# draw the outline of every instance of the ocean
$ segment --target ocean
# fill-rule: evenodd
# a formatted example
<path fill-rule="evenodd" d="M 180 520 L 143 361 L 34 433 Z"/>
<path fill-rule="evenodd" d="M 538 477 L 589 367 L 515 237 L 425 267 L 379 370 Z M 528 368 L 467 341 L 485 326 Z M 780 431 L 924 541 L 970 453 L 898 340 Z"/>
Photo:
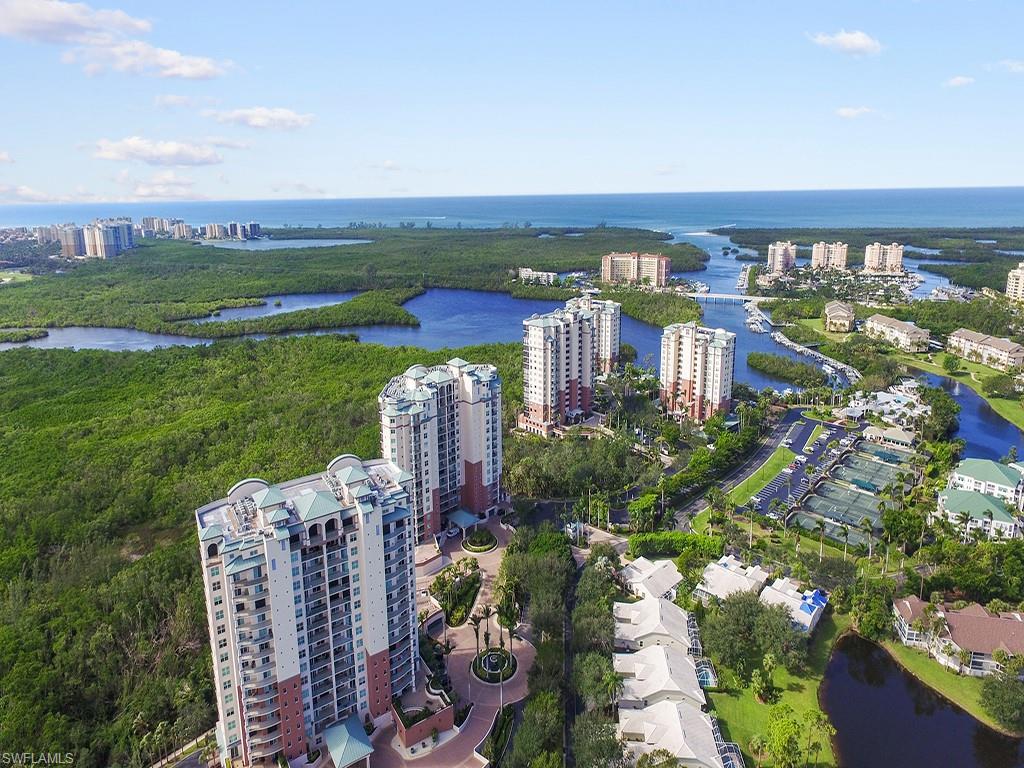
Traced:
<path fill-rule="evenodd" d="M 192 224 L 258 221 L 265 227 L 298 226 L 344 226 L 352 222 L 382 223 L 415 222 L 417 226 L 497 227 L 505 224 L 590 227 L 600 224 L 649 228 L 683 236 L 719 227 L 921 227 L 954 226 L 965 227 L 1024 226 L 1024 187 L 1000 188 L 629 194 L 309 200 L 282 200 L 0 205 L 0 226 L 31 226 L 72 221 L 83 224 L 97 217 L 127 215 L 138 221 L 144 215 L 182 218 Z"/>

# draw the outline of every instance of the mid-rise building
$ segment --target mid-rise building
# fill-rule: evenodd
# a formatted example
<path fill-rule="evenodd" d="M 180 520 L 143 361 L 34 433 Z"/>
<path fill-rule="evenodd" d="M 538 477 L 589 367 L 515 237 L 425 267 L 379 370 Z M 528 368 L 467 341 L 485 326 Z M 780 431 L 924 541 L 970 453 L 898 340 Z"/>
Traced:
<path fill-rule="evenodd" d="M 855 311 L 852 305 L 844 302 L 832 300 L 826 303 L 824 310 L 824 327 L 827 332 L 845 333 L 850 332 L 854 329 L 855 319 Z"/>
<path fill-rule="evenodd" d="M 389 711 L 391 698 L 414 688 L 418 653 L 413 552 L 413 521 L 409 506 L 410 474 L 387 460 L 364 461 L 345 454 L 332 461 L 324 472 L 273 485 L 258 479 L 242 480 L 225 497 L 196 510 L 218 713 L 217 738 L 222 762 L 229 760 L 233 766 L 273 766 L 316 749 L 331 749 L 332 733 L 341 728 L 354 733 L 364 717 L 377 718 Z"/>
<path fill-rule="evenodd" d="M 632 252 L 633 253 L 610 253 L 602 257 L 601 281 L 608 284 L 626 283 L 648 285 L 655 287 L 663 287 L 667 285 L 671 270 L 671 258 L 661 254 L 656 254 Z"/>
<path fill-rule="evenodd" d="M 84 258 L 86 254 L 85 242 L 83 229 L 72 225 L 60 227 L 58 234 L 58 239 L 60 243 L 62 257 L 67 259 L 76 258 Z"/>
<path fill-rule="evenodd" d="M 532 316 L 523 321 L 523 387 L 524 409 L 518 420 L 519 428 L 549 437 L 558 428 L 578 421 L 591 413 L 596 369 L 596 344 L 593 311 L 572 307 Z"/>
<path fill-rule="evenodd" d="M 787 241 L 778 241 L 769 245 L 766 272 L 771 276 L 778 276 L 792 269 L 796 263 L 797 248 L 794 243 Z"/>
<path fill-rule="evenodd" d="M 926 329 L 921 328 L 912 322 L 905 322 L 879 314 L 874 314 L 865 321 L 863 327 L 864 333 L 870 337 L 886 341 L 904 351 L 919 352 L 927 350 L 931 333 Z"/>
<path fill-rule="evenodd" d="M 864 266 L 864 273 L 869 274 L 903 274 L 903 257 L 904 247 L 896 243 L 885 245 L 876 242 L 865 247 Z"/>
<path fill-rule="evenodd" d="M 947 351 L 959 355 L 968 360 L 978 362 L 1001 371 L 1005 371 L 1024 366 L 1024 346 L 1007 338 L 987 335 L 964 328 L 960 328 L 949 335 L 946 347 Z"/>
<path fill-rule="evenodd" d="M 1024 262 L 1020 262 L 1017 267 L 1010 270 L 1007 277 L 1006 292 L 1007 297 L 1015 301 L 1024 301 Z"/>
<path fill-rule="evenodd" d="M 945 519 L 967 541 L 977 530 L 983 538 L 1008 539 L 1019 537 L 1021 532 L 1019 518 L 1009 510 L 1013 509 L 1010 502 L 985 493 L 954 488 L 948 488 L 938 492 L 935 512 L 930 515 L 930 521 L 937 519 Z"/>
<path fill-rule="evenodd" d="M 660 399 L 668 413 L 678 418 L 687 418 L 702 422 L 716 413 L 730 410 L 735 366 L 736 335 L 723 329 L 713 329 L 700 326 L 693 322 L 670 325 L 664 329 L 661 342 L 660 377 Z"/>
<path fill-rule="evenodd" d="M 532 283 L 550 285 L 554 284 L 558 279 L 558 272 L 538 271 L 528 267 L 520 267 L 518 270 L 518 279 L 524 283 Z"/>
<path fill-rule="evenodd" d="M 612 371 L 618 363 L 621 340 L 621 305 L 615 301 L 595 299 L 590 293 L 570 300 L 565 305 L 568 310 L 579 309 L 592 314 L 595 343 L 595 356 L 597 369 L 606 373 Z"/>
<path fill-rule="evenodd" d="M 381 426 L 381 448 L 384 457 L 407 470 L 412 476 L 409 488 L 417 544 L 426 544 L 458 520 L 448 519 L 461 510 L 471 513 L 478 519 L 495 511 L 500 500 L 500 479 L 502 468 L 501 379 L 493 365 L 474 365 L 456 358 L 443 365 L 428 367 L 417 365 L 391 380 L 378 397 Z"/>
<path fill-rule="evenodd" d="M 839 241 L 832 243 L 821 241 L 812 246 L 811 268 L 815 270 L 830 270 L 847 271 L 847 259 L 848 245 Z"/>
<path fill-rule="evenodd" d="M 975 458 L 964 458 L 951 473 L 948 482 L 949 488 L 986 494 L 1019 509 L 1024 509 L 1024 465 L 1017 463 L 1005 464 L 987 459 Z"/>

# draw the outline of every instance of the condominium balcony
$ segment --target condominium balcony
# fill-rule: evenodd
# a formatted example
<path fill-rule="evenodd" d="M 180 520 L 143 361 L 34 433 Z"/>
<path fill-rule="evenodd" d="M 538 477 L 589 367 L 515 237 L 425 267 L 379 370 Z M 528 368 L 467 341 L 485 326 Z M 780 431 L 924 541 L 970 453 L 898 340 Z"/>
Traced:
<path fill-rule="evenodd" d="M 268 754 L 272 754 L 281 748 L 280 740 L 281 738 L 280 728 L 276 727 L 273 732 L 262 734 L 250 734 L 248 741 L 251 755 L 255 750 L 264 751 Z"/>
<path fill-rule="evenodd" d="M 276 681 L 270 681 L 261 688 L 253 689 L 258 692 L 245 694 L 246 707 L 263 702 L 276 701 L 278 696 Z"/>
<path fill-rule="evenodd" d="M 276 713 L 280 708 L 280 703 L 276 694 L 272 699 L 260 701 L 246 700 L 244 707 L 247 719 L 250 717 L 265 717 Z"/>

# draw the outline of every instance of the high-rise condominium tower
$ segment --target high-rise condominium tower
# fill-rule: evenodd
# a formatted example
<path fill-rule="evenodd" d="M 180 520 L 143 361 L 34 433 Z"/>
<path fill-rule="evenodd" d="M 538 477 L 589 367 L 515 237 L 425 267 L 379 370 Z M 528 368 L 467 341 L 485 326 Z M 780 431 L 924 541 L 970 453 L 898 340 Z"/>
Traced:
<path fill-rule="evenodd" d="M 474 365 L 456 358 L 443 365 L 428 367 L 417 365 L 391 380 L 378 397 L 381 422 L 381 443 L 383 456 L 410 472 L 410 505 L 415 521 L 417 544 L 425 544 L 448 526 L 446 518 L 461 508 L 481 517 L 494 512 L 500 500 L 500 477 L 502 468 L 501 379 L 493 365 Z"/>
<path fill-rule="evenodd" d="M 1016 301 L 1024 301 L 1024 262 L 1020 262 L 1018 266 L 1010 270 L 1007 277 L 1006 292 L 1007 297 Z"/>
<path fill-rule="evenodd" d="M 781 241 L 770 244 L 768 250 L 767 273 L 771 275 L 779 275 L 791 269 L 795 266 L 797 249 L 793 243 L 788 241 Z"/>
<path fill-rule="evenodd" d="M 670 325 L 664 329 L 661 345 L 660 396 L 667 411 L 674 416 L 688 418 L 702 422 L 717 412 L 730 410 L 735 361 L 736 334 L 720 329 L 710 329 L 690 322 Z"/>
<path fill-rule="evenodd" d="M 566 304 L 566 309 L 571 310 L 578 309 L 591 312 L 593 325 L 595 344 L 595 357 L 597 370 L 607 373 L 613 370 L 618 361 L 621 341 L 621 305 L 613 301 L 596 299 L 588 293 L 583 296 L 571 299 Z"/>
<path fill-rule="evenodd" d="M 594 312 L 577 306 L 530 317 L 523 321 L 523 385 L 524 411 L 517 420 L 520 428 L 549 437 L 555 429 L 591 413 L 596 365 L 595 346 Z"/>
<path fill-rule="evenodd" d="M 412 476 L 387 460 L 364 461 L 346 454 L 333 460 L 324 472 L 273 485 L 255 478 L 241 481 L 222 499 L 196 510 L 218 712 L 217 737 L 222 762 L 230 760 L 232 766 L 271 766 L 326 746 L 334 728 L 361 734 L 362 719 L 387 713 L 392 697 L 414 687 L 418 653 L 412 525 L 408 489 Z"/>
<path fill-rule="evenodd" d="M 847 257 L 848 245 L 842 242 L 826 243 L 822 241 L 814 244 L 812 248 L 811 268 L 815 270 L 829 269 L 843 271 L 847 270 Z"/>
<path fill-rule="evenodd" d="M 876 242 L 865 247 L 864 272 L 871 274 L 901 274 L 903 270 L 903 253 L 904 249 L 902 245 L 895 243 L 884 245 Z"/>
<path fill-rule="evenodd" d="M 639 283 L 659 287 L 666 286 L 671 270 L 671 258 L 665 255 L 633 252 L 634 253 L 610 253 L 602 257 L 601 281 L 609 284 L 622 283 Z"/>

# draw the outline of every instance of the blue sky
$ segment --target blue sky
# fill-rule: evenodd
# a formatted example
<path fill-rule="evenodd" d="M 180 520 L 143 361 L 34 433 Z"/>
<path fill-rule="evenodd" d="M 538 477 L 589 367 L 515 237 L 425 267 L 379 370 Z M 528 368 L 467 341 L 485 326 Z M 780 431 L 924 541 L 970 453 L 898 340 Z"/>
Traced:
<path fill-rule="evenodd" d="M 80 4 L 44 0 L 0 0 L 0 59 L 6 116 L 0 128 L 0 202 L 175 199 L 228 199 L 1023 185 L 1024 181 L 1024 4 L 1016 0 L 662 1 L 469 3 L 444 2 L 127 2 Z"/>

